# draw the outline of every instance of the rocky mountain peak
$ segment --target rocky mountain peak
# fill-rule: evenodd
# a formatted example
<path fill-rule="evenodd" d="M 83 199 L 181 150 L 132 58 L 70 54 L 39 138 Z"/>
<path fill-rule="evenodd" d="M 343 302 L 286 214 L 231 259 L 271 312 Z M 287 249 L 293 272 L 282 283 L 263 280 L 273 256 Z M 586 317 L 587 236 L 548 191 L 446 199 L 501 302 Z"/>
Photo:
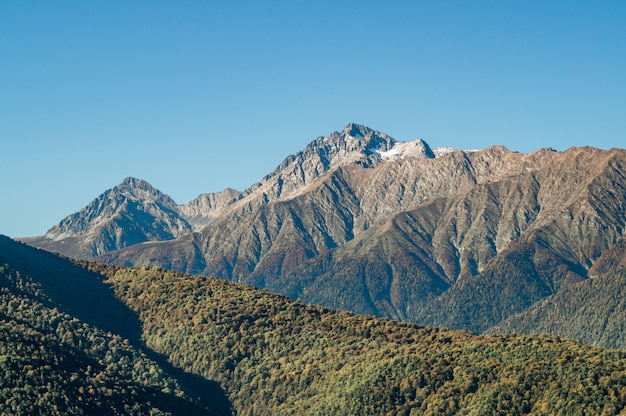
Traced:
<path fill-rule="evenodd" d="M 242 193 L 232 206 L 249 208 L 280 199 L 290 198 L 306 190 L 308 186 L 327 174 L 341 168 L 356 165 L 367 168 L 372 168 L 380 164 L 401 159 L 405 157 L 422 158 L 434 158 L 435 154 L 424 140 L 417 140 L 410 142 L 400 142 L 388 135 L 374 130 L 366 126 L 350 122 L 342 131 L 336 131 L 327 136 L 320 136 L 308 144 L 303 150 L 284 159 L 276 169 Z"/>
<path fill-rule="evenodd" d="M 149 183 L 147 181 L 129 176 L 125 178 L 119 186 L 134 188 L 143 187 L 147 187 L 145 186 L 151 187 Z"/>
<path fill-rule="evenodd" d="M 365 126 L 353 123 L 349 123 L 340 133 L 334 133 L 328 138 L 331 142 L 334 139 L 345 143 L 346 150 L 357 151 L 369 156 L 373 154 L 384 160 L 396 160 L 405 157 L 435 158 L 435 154 L 427 143 L 423 139 L 418 139 L 414 141 L 406 142 L 398 141 L 383 133 L 377 132 Z"/>
<path fill-rule="evenodd" d="M 261 199 L 265 202 L 292 195 L 296 193 L 328 172 L 342 166 L 357 163 L 366 166 L 372 165 L 370 156 L 375 155 L 374 151 L 388 151 L 395 145 L 396 141 L 388 135 L 373 130 L 368 127 L 350 122 L 342 131 L 336 131 L 327 136 L 320 136 L 308 144 L 303 150 L 284 159 L 279 166 L 262 180 L 245 191 L 245 195 L 253 197 L 260 193 Z"/>
<path fill-rule="evenodd" d="M 152 191 L 157 190 L 145 180 L 129 176 L 124 179 L 116 188 L 120 189 L 135 190 L 145 190 Z"/>
<path fill-rule="evenodd" d="M 177 205 L 171 198 L 152 186 L 151 184 L 144 180 L 132 177 L 126 177 L 122 183 L 108 191 L 110 197 L 120 194 L 133 199 L 137 199 L 149 202 L 158 201 L 172 210 Z"/>
<path fill-rule="evenodd" d="M 362 138 L 370 135 L 373 131 L 369 127 L 361 125 L 354 123 L 350 123 L 342 130 L 341 135 L 344 136 L 350 136 L 356 138 Z"/>
<path fill-rule="evenodd" d="M 127 177 L 122 183 L 100 195 L 80 211 L 66 217 L 57 225 L 51 228 L 42 239 L 40 246 L 54 251 L 59 249 L 55 242 L 78 237 L 81 241 L 71 255 L 77 257 L 88 257 L 122 247 L 146 241 L 171 239 L 190 232 L 191 228 L 187 221 L 179 215 L 177 204 L 167 195 L 162 193 L 144 180 L 131 177 Z"/>
<path fill-rule="evenodd" d="M 376 151 L 388 151 L 396 144 L 396 140 L 386 134 L 375 131 L 365 126 L 353 123 L 349 123 L 342 131 L 336 131 L 327 136 L 321 136 L 308 144 L 304 150 L 285 159 L 277 169 L 279 171 L 293 163 L 308 164 L 313 160 L 316 170 L 324 172 L 338 166 L 353 163 L 360 160 L 365 159 Z"/>
<path fill-rule="evenodd" d="M 383 133 L 375 131 L 368 127 L 350 122 L 341 132 L 333 132 L 330 136 L 321 138 L 323 144 L 334 144 L 346 151 L 358 151 L 367 154 L 371 153 L 368 149 L 379 149 L 385 151 L 393 147 L 396 142 L 393 138 Z M 312 145 L 318 144 L 316 140 Z"/>

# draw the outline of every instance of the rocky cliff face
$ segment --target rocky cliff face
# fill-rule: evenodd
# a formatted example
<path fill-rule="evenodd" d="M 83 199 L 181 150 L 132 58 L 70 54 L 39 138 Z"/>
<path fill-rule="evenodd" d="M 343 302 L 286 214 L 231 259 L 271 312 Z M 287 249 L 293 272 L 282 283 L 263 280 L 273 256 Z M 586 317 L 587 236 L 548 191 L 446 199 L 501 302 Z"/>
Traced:
<path fill-rule="evenodd" d="M 177 206 L 177 211 L 191 226 L 194 231 L 200 230 L 214 219 L 225 213 L 228 208 L 242 197 L 241 192 L 231 188 L 228 188 L 221 192 L 202 194 L 187 204 Z"/>
<path fill-rule="evenodd" d="M 546 148 L 524 155 L 499 146 L 477 151 L 431 149 L 424 141 L 402 142 L 363 126 L 349 124 L 343 131 L 315 139 L 304 150 L 285 159 L 273 172 L 242 193 L 233 190 L 204 195 L 182 207 L 153 196 L 154 204 L 173 214 L 157 216 L 169 233 L 168 237 L 144 238 L 147 243 L 105 253 L 99 260 L 127 265 L 156 265 L 183 271 L 251 283 L 296 298 L 337 308 L 481 332 L 537 302 L 589 277 L 597 261 L 622 238 L 626 220 L 626 151 L 618 149 L 573 148 L 561 153 Z"/>

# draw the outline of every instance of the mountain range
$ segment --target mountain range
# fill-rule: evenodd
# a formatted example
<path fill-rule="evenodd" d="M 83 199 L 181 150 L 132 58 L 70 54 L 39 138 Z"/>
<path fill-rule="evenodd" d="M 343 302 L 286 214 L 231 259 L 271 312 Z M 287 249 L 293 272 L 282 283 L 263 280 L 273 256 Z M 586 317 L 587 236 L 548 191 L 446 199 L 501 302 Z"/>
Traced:
<path fill-rule="evenodd" d="M 609 292 L 620 285 L 625 256 L 624 230 L 626 219 L 626 150 L 618 149 L 573 148 L 560 152 L 548 148 L 522 154 L 499 146 L 478 150 L 431 149 L 425 141 L 401 142 L 365 126 L 350 124 L 341 131 L 313 140 L 304 150 L 285 159 L 274 171 L 243 192 L 233 190 L 201 195 L 186 205 L 179 205 L 141 179 L 129 178 L 39 237 L 22 240 L 32 245 L 72 257 L 130 266 L 156 266 L 187 273 L 247 283 L 301 300 L 336 309 L 476 332 L 533 332 L 560 334 L 611 347 L 626 348 L 626 337 L 617 331 L 607 338 L 591 327 L 600 320 L 624 323 L 615 313 L 623 302 L 617 295 L 611 308 L 602 309 L 598 318 L 591 319 L 583 299 L 603 303 L 599 288 Z M 571 313 L 580 314 L 570 329 L 554 323 Z"/>

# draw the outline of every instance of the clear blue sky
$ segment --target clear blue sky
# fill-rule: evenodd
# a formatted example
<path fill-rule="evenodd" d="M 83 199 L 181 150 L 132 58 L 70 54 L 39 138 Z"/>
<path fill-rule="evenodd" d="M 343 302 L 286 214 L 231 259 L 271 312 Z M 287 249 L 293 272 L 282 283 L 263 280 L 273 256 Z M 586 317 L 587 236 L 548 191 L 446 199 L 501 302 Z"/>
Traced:
<path fill-rule="evenodd" d="M 288 155 L 300 150 L 314 138 L 343 128 L 349 121 L 364 124 L 402 140 L 425 139 L 432 147 L 481 148 L 499 144 L 524 152 L 547 146 L 562 150 L 571 146 L 624 147 L 626 142 L 626 1 L 186 1 L 29 1 L 7 0 L 0 2 L 0 233 L 14 237 L 43 234 L 46 230 L 128 176 L 140 177 L 183 204 L 203 193 L 230 187 L 242 190 L 263 177 Z"/>

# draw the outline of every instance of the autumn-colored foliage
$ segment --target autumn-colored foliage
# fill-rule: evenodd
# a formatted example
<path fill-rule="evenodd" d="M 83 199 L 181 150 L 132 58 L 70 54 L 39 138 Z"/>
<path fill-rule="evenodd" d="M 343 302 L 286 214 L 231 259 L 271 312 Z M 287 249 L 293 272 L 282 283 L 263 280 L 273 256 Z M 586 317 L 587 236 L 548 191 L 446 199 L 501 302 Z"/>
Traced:
<path fill-rule="evenodd" d="M 123 268 L 90 263 L 76 263 L 2 239 L 0 243 L 0 382 L 0 411 L 7 414 L 184 414 L 290 415 L 477 415 L 498 414 L 523 415 L 618 414 L 626 407 L 626 354 L 547 336 L 477 336 L 461 331 L 442 330 L 362 315 L 330 311 L 247 286 L 212 278 L 191 276 L 155 268 Z"/>

